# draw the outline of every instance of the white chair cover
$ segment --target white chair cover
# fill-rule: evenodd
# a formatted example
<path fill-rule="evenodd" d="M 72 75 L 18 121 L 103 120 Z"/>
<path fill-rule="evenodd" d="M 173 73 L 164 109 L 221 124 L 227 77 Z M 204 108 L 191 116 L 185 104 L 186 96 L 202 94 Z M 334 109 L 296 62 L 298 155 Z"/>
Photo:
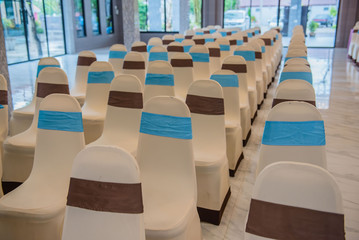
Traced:
<path fill-rule="evenodd" d="M 194 35 L 192 38 L 192 39 L 195 43 L 197 45 L 203 45 L 205 44 L 205 40 L 204 35 Z"/>
<path fill-rule="evenodd" d="M 173 42 L 175 41 L 175 36 L 173 35 L 167 34 L 163 36 L 162 39 L 162 44 L 164 45 L 168 45 Z"/>
<path fill-rule="evenodd" d="M 274 81 L 276 67 L 274 61 L 273 45 L 274 45 L 273 38 L 272 36 L 268 35 L 268 33 L 266 33 L 259 37 L 264 41 L 265 45 L 266 59 L 266 63 L 267 71 L 271 72 L 270 73 L 271 81 Z"/>
<path fill-rule="evenodd" d="M 305 81 L 306 81 L 311 84 L 313 83 L 312 73 L 310 67 L 309 67 L 305 65 L 291 64 L 284 67 L 281 73 L 279 80 L 280 83 L 289 79 L 299 79 Z"/>
<path fill-rule="evenodd" d="M 248 45 L 249 45 L 254 49 L 255 53 L 255 63 L 254 61 L 255 67 L 256 84 L 257 96 L 257 103 L 259 107 L 262 103 L 263 103 L 265 90 L 266 88 L 266 83 L 263 78 L 262 69 L 262 53 L 260 44 L 257 42 L 259 38 L 252 38 Z M 259 40 L 259 41 L 263 41 L 261 40 Z"/>
<path fill-rule="evenodd" d="M 139 52 L 143 57 L 145 61 L 145 67 L 147 67 L 148 59 L 147 44 L 145 42 L 139 41 L 137 41 L 133 43 L 131 49 L 132 52 Z M 134 59 L 133 61 L 135 61 Z"/>
<path fill-rule="evenodd" d="M 99 145 L 112 145 L 120 147 L 128 151 L 134 156 L 136 155 L 141 114 L 143 106 L 142 85 L 136 76 L 123 74 L 114 78 L 111 83 L 108 103 L 106 117 L 105 119 L 103 132 L 100 138 L 90 144 L 90 146 Z"/>
<path fill-rule="evenodd" d="M 287 60 L 284 65 L 284 67 L 288 66 L 289 65 L 304 65 L 308 67 L 310 67 L 310 65 L 308 61 L 306 59 L 302 58 L 292 58 L 288 60 Z"/>
<path fill-rule="evenodd" d="M 175 96 L 174 87 L 174 79 L 173 70 L 171 64 L 165 61 L 154 61 L 150 62 L 147 70 L 145 86 L 144 91 L 144 102 L 147 102 L 151 98 L 157 96 Z"/>
<path fill-rule="evenodd" d="M 189 52 L 191 48 L 191 47 L 195 45 L 195 42 L 191 39 L 184 39 L 182 42 L 183 48 L 184 46 L 184 52 L 189 53 Z"/>
<path fill-rule="evenodd" d="M 37 89 L 35 98 L 36 102 L 34 118 L 30 127 L 25 131 L 16 135 L 7 138 L 4 143 L 3 168 L 3 176 L 2 180 L 5 194 L 24 182 L 28 178 L 33 167 L 34 155 L 36 144 L 36 140 L 37 132 L 39 107 L 44 98 L 50 94 L 57 93 L 69 94 L 68 80 L 66 74 L 62 69 L 55 67 L 47 67 L 41 71 L 37 79 Z"/>
<path fill-rule="evenodd" d="M 183 53 L 184 51 L 183 45 L 179 42 L 176 41 L 169 43 L 167 47 L 168 57 L 169 60 L 171 60 L 175 54 L 179 53 Z"/>
<path fill-rule="evenodd" d="M 231 55 L 230 46 L 230 44 L 229 39 L 228 39 L 224 37 L 219 37 L 221 38 L 217 38 L 215 42 L 220 46 L 221 55 L 221 59 L 222 63 L 223 61 L 226 57 Z"/>
<path fill-rule="evenodd" d="M 107 62 L 103 62 L 97 61 L 92 64 L 89 69 L 88 80 L 85 103 L 82 108 L 85 140 L 86 144 L 93 142 L 101 136 L 103 130 L 107 107 L 107 103 L 109 94 L 110 84 L 114 77 L 114 72 L 111 64 Z"/>
<path fill-rule="evenodd" d="M 197 207 L 201 221 L 207 222 L 218 225 L 220 224 L 222 215 L 231 193 L 229 185 L 228 170 L 228 163 L 226 151 L 226 135 L 225 131 L 224 104 L 222 89 L 220 85 L 216 82 L 208 80 L 199 80 L 192 83 L 187 94 L 186 102 L 191 112 L 191 116 L 193 136 L 193 148 L 196 171 L 197 187 Z"/>
<path fill-rule="evenodd" d="M 3 143 L 6 138 L 8 134 L 8 93 L 7 84 L 6 80 L 2 74 L 0 74 L 0 177 L 2 177 L 3 169 L 2 165 L 3 147 Z M 2 185 L 1 183 L 0 185 L 0 198 L 1 198 L 3 194 Z"/>
<path fill-rule="evenodd" d="M 21 240 L 61 240 L 61 235 L 67 195 L 72 165 L 74 158 L 84 147 L 84 139 L 80 106 L 76 99 L 68 95 L 60 94 L 52 94 L 44 99 L 40 106 L 40 112 L 35 155 L 33 168 L 29 177 L 22 185 L 10 193 L 0 199 L 0 235 L 2 239 Z"/>
<path fill-rule="evenodd" d="M 188 89 L 190 85 L 193 82 L 194 78 L 193 65 L 192 56 L 187 53 L 176 53 L 171 60 L 171 64 L 173 69 L 174 76 L 174 80 L 175 96 L 179 98 L 184 100 L 186 97 Z"/>
<path fill-rule="evenodd" d="M 245 146 L 251 134 L 251 117 L 249 101 L 248 94 L 247 71 L 246 62 L 243 57 L 239 56 L 230 56 L 225 58 L 222 64 L 222 70 L 231 70 L 237 74 L 239 81 L 239 87 L 240 109 L 240 116 L 242 132 L 243 146 Z"/>
<path fill-rule="evenodd" d="M 165 47 L 161 46 L 153 46 L 149 52 L 149 57 L 148 61 L 149 63 L 155 61 L 161 60 L 162 61 L 167 61 L 169 60 L 168 55 L 168 53 Z"/>
<path fill-rule="evenodd" d="M 71 95 L 75 97 L 77 99 L 81 106 L 84 104 L 85 96 L 86 92 L 87 80 L 89 66 L 95 61 L 97 60 L 96 57 L 95 53 L 91 51 L 83 51 L 79 53 L 78 58 L 76 69 L 75 81 L 75 85 L 72 87 L 71 91 Z"/>
<path fill-rule="evenodd" d="M 140 168 L 144 202 L 144 209 L 146 236 L 146 240 L 173 239 L 202 239 L 199 219 L 196 207 L 197 199 L 197 194 L 195 168 L 193 157 L 193 149 L 190 113 L 186 104 L 177 98 L 163 96 L 150 99 L 145 105 L 142 115 L 137 157 Z"/>
<path fill-rule="evenodd" d="M 79 153 L 74 161 L 68 194 L 62 240 L 72 240 L 77 239 L 96 240 L 100 239 L 113 240 L 123 239 L 134 240 L 145 240 L 142 197 L 139 168 L 133 156 L 123 149 L 109 146 L 96 146 L 89 147 Z"/>
<path fill-rule="evenodd" d="M 221 54 L 220 47 L 217 43 L 213 42 L 208 42 L 204 45 L 208 48 L 209 52 L 210 62 L 210 74 L 212 74 L 217 71 L 221 69 Z"/>
<path fill-rule="evenodd" d="M 344 224 L 344 217 L 341 193 L 339 188 L 334 178 L 327 170 L 310 164 L 286 162 L 272 164 L 265 168 L 257 178 L 253 190 L 252 197 L 245 232 L 245 240 L 254 239 L 259 240 L 270 239 L 345 239 Z"/>
<path fill-rule="evenodd" d="M 194 79 L 195 80 L 202 80 L 209 79 L 210 74 L 209 65 L 209 51 L 207 47 L 203 45 L 196 45 L 191 47 L 190 52 L 193 61 Z"/>
<path fill-rule="evenodd" d="M 355 33 L 355 35 L 357 35 L 355 39 L 355 43 L 354 43 L 351 57 L 353 61 L 357 64 L 358 67 L 359 65 L 359 38 L 359 31 Z M 354 35 L 354 33 L 352 34 Z"/>
<path fill-rule="evenodd" d="M 238 168 L 240 163 L 244 156 L 243 153 L 242 136 L 243 136 L 241 124 L 240 100 L 239 93 L 239 84 L 238 77 L 236 73 L 230 70 L 221 70 L 214 73 L 211 77 L 211 79 L 217 81 L 222 87 L 224 97 L 225 115 L 226 140 L 227 146 L 227 153 L 229 169 L 230 176 L 235 176 L 236 171 Z"/>
<path fill-rule="evenodd" d="M 286 161 L 310 163 L 321 167 L 326 168 L 325 136 L 323 120 L 319 111 L 311 103 L 290 101 L 277 104 L 269 113 L 264 131 L 259 160 L 257 168 L 257 175 L 268 165 L 275 162 Z M 287 141 L 284 143 L 273 142 L 271 137 L 276 133 L 281 134 L 288 134 L 284 137 L 276 139 Z M 293 122 L 298 122 L 301 126 L 299 131 L 289 130 L 294 128 Z M 267 130 L 272 132 L 265 137 Z M 269 123 L 274 123 L 276 127 L 272 127 Z M 305 136 L 310 136 L 309 142 Z M 287 129 L 282 129 L 284 124 Z M 315 144 L 311 143 L 316 140 Z M 263 140 L 268 139 L 267 142 Z"/>
<path fill-rule="evenodd" d="M 150 52 L 151 48 L 155 46 L 162 46 L 163 44 L 161 38 L 157 37 L 152 37 L 148 40 L 147 51 Z"/>
<path fill-rule="evenodd" d="M 127 53 L 127 51 L 126 47 L 122 44 L 115 44 L 110 47 L 109 56 L 109 60 L 108 60 L 112 65 L 116 76 L 123 73 L 122 72 L 123 62 L 125 57 Z"/>
<path fill-rule="evenodd" d="M 181 43 L 185 38 L 186 37 L 182 34 L 174 34 L 175 40 L 176 42 L 180 42 Z"/>
<path fill-rule="evenodd" d="M 353 52 L 357 37 L 359 36 L 358 32 L 359 28 L 359 26 L 355 26 L 353 29 L 353 32 L 351 37 L 349 46 L 348 47 L 348 57 L 351 58 L 352 58 L 353 54 Z"/>
<path fill-rule="evenodd" d="M 24 107 L 14 110 L 12 113 L 9 125 L 10 130 L 9 135 L 12 136 L 22 132 L 28 129 L 31 125 L 35 110 L 36 103 L 37 85 L 37 78 L 41 70 L 47 67 L 53 67 L 55 66 L 60 67 L 60 64 L 57 59 L 56 59 L 52 57 L 47 57 L 40 59 L 40 60 L 38 64 L 35 85 L 35 89 L 34 94 L 32 100 L 29 104 Z"/>
<path fill-rule="evenodd" d="M 142 54 L 138 52 L 129 52 L 125 57 L 123 65 L 123 74 L 131 74 L 136 76 L 141 81 L 142 85 L 143 87 L 145 83 L 146 67 L 146 63 L 144 58 Z"/>
<path fill-rule="evenodd" d="M 185 39 L 193 39 L 191 38 L 195 35 L 195 31 L 190 29 L 191 30 L 186 30 L 185 33 Z"/>
<path fill-rule="evenodd" d="M 258 43 L 261 49 L 261 58 L 260 63 L 261 61 L 261 66 L 262 70 L 260 70 L 259 69 L 259 74 L 261 74 L 262 74 L 263 83 L 264 95 L 264 99 L 266 96 L 269 83 L 270 85 L 271 79 L 271 78 L 268 72 L 267 73 L 266 63 L 266 59 L 265 44 L 263 40 L 258 37 L 252 41 L 256 41 L 257 45 Z M 260 72 L 260 71 L 263 72 L 261 73 Z"/>

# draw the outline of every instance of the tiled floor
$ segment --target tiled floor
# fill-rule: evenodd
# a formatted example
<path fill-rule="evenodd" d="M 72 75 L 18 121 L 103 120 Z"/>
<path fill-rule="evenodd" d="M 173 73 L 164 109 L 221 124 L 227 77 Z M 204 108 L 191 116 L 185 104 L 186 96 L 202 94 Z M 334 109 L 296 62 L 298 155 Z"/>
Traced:
<path fill-rule="evenodd" d="M 340 187 L 343 197 L 345 215 L 346 237 L 350 240 L 359 239 L 359 111 L 359 68 L 355 68 L 346 58 L 346 49 L 308 49 L 309 61 L 311 65 L 314 79 L 314 85 L 317 97 L 317 105 L 324 118 L 326 130 L 328 170 L 333 174 Z M 244 238 L 244 230 L 245 220 L 249 205 L 253 186 L 255 179 L 255 173 L 260 145 L 264 124 L 270 108 L 277 80 L 270 88 L 264 104 L 258 112 L 258 116 L 252 127 L 252 136 L 244 151 L 245 157 L 240 166 L 235 178 L 231 178 L 232 195 L 223 216 L 222 223 L 218 226 L 202 223 L 203 236 L 206 240 L 229 239 L 235 240 Z M 10 66 L 10 75 L 14 96 L 15 108 L 22 106 L 31 100 L 37 62 L 32 62 Z M 68 55 L 58 58 L 63 68 L 67 73 L 71 87 L 75 77 L 76 55 Z M 107 60 L 108 49 L 99 49 L 95 51 L 99 60 Z"/>

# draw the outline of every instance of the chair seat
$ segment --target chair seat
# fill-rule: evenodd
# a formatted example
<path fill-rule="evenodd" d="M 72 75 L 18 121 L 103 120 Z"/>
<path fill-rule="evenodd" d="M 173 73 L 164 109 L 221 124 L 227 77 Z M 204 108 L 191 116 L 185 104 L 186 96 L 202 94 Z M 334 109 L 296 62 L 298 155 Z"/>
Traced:
<path fill-rule="evenodd" d="M 103 122 L 105 119 L 105 111 L 104 113 L 96 111 L 97 110 L 89 109 L 85 109 L 87 110 L 83 112 L 83 120 L 86 121 L 96 121 Z"/>
<path fill-rule="evenodd" d="M 11 137 L 7 138 L 4 143 L 4 147 L 9 150 L 19 150 L 19 148 L 28 149 L 33 149 L 35 148 L 36 140 L 36 133 L 30 133 L 27 131 L 24 132 L 19 134 Z"/>
<path fill-rule="evenodd" d="M 194 156 L 195 164 L 196 168 L 200 167 L 204 167 L 208 168 L 209 167 L 216 168 L 222 165 L 223 161 L 227 161 L 225 153 L 213 154 L 207 154 L 206 152 L 200 151 L 195 151 L 195 148 L 194 151 Z"/>

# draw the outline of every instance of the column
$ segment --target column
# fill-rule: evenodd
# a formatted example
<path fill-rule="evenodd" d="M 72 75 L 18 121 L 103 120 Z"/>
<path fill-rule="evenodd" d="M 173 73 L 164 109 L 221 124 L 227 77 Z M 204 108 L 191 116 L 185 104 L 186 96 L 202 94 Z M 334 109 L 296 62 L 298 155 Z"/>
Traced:
<path fill-rule="evenodd" d="M 124 44 L 128 50 L 130 50 L 133 42 L 141 40 L 140 39 L 139 24 L 138 5 L 138 1 L 133 1 L 123 0 L 122 2 L 122 6 L 123 28 L 123 40 Z"/>

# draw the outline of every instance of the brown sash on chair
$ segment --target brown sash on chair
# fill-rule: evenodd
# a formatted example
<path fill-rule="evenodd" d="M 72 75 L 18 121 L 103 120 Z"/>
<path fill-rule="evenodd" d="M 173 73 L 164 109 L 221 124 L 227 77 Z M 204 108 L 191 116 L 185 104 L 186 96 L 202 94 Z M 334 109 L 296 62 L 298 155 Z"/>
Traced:
<path fill-rule="evenodd" d="M 209 115 L 223 115 L 224 113 L 224 102 L 223 98 L 204 97 L 204 96 L 191 95 L 189 94 L 186 99 L 186 103 L 190 109 L 191 113 L 195 113 Z"/>
<path fill-rule="evenodd" d="M 222 69 L 224 70 L 228 69 L 226 70 L 231 70 L 235 72 L 236 73 L 245 73 L 247 72 L 247 68 L 246 64 L 222 64 Z"/>
<path fill-rule="evenodd" d="M 143 45 L 145 46 L 133 46 L 131 49 L 131 51 L 138 52 L 147 52 L 147 46 Z"/>
<path fill-rule="evenodd" d="M 305 100 L 298 100 L 286 99 L 282 99 L 274 98 L 273 100 L 272 107 L 273 107 L 278 104 L 284 102 L 291 101 L 295 101 L 306 102 L 313 105 L 314 106 L 316 106 L 316 102 L 315 101 Z"/>
<path fill-rule="evenodd" d="M 174 40 L 172 39 L 164 39 L 166 40 L 162 40 L 163 44 L 163 45 L 167 45 L 172 42 L 174 42 Z"/>
<path fill-rule="evenodd" d="M 243 36 L 243 42 L 248 42 L 248 36 Z"/>
<path fill-rule="evenodd" d="M 171 63 L 172 67 L 193 67 L 193 60 L 191 59 L 171 59 Z"/>
<path fill-rule="evenodd" d="M 145 69 L 145 62 L 141 61 L 124 61 L 123 65 L 123 69 L 135 69 L 140 70 Z"/>
<path fill-rule="evenodd" d="M 8 105 L 8 94 L 7 90 L 0 90 L 0 104 L 3 105 Z"/>
<path fill-rule="evenodd" d="M 65 94 L 69 94 L 69 88 L 67 84 L 60 84 L 44 83 L 38 82 L 37 87 L 37 97 L 44 98 L 49 95 L 51 94 L 58 93 Z"/>
<path fill-rule="evenodd" d="M 220 57 L 220 48 L 211 48 L 207 49 L 209 50 L 209 56 L 212 57 Z"/>
<path fill-rule="evenodd" d="M 184 50 L 183 46 L 168 46 L 167 49 L 168 52 L 184 52 Z"/>
<path fill-rule="evenodd" d="M 230 45 L 237 45 L 237 40 L 233 39 L 231 40 L 229 40 Z"/>
<path fill-rule="evenodd" d="M 205 43 L 205 39 L 191 39 L 195 41 L 194 42 L 198 45 L 204 45 Z"/>
<path fill-rule="evenodd" d="M 255 52 L 255 58 L 258 59 L 262 59 L 262 53 L 260 52 Z"/>
<path fill-rule="evenodd" d="M 186 34 L 185 39 L 192 39 L 193 35 L 187 35 Z"/>
<path fill-rule="evenodd" d="M 78 56 L 77 65 L 78 66 L 89 66 L 98 59 L 95 58 L 97 57 L 90 57 L 82 56 Z"/>
<path fill-rule="evenodd" d="M 142 93 L 132 92 L 114 91 L 110 91 L 109 96 L 108 105 L 116 107 L 129 108 L 142 109 L 143 107 L 143 100 Z"/>

